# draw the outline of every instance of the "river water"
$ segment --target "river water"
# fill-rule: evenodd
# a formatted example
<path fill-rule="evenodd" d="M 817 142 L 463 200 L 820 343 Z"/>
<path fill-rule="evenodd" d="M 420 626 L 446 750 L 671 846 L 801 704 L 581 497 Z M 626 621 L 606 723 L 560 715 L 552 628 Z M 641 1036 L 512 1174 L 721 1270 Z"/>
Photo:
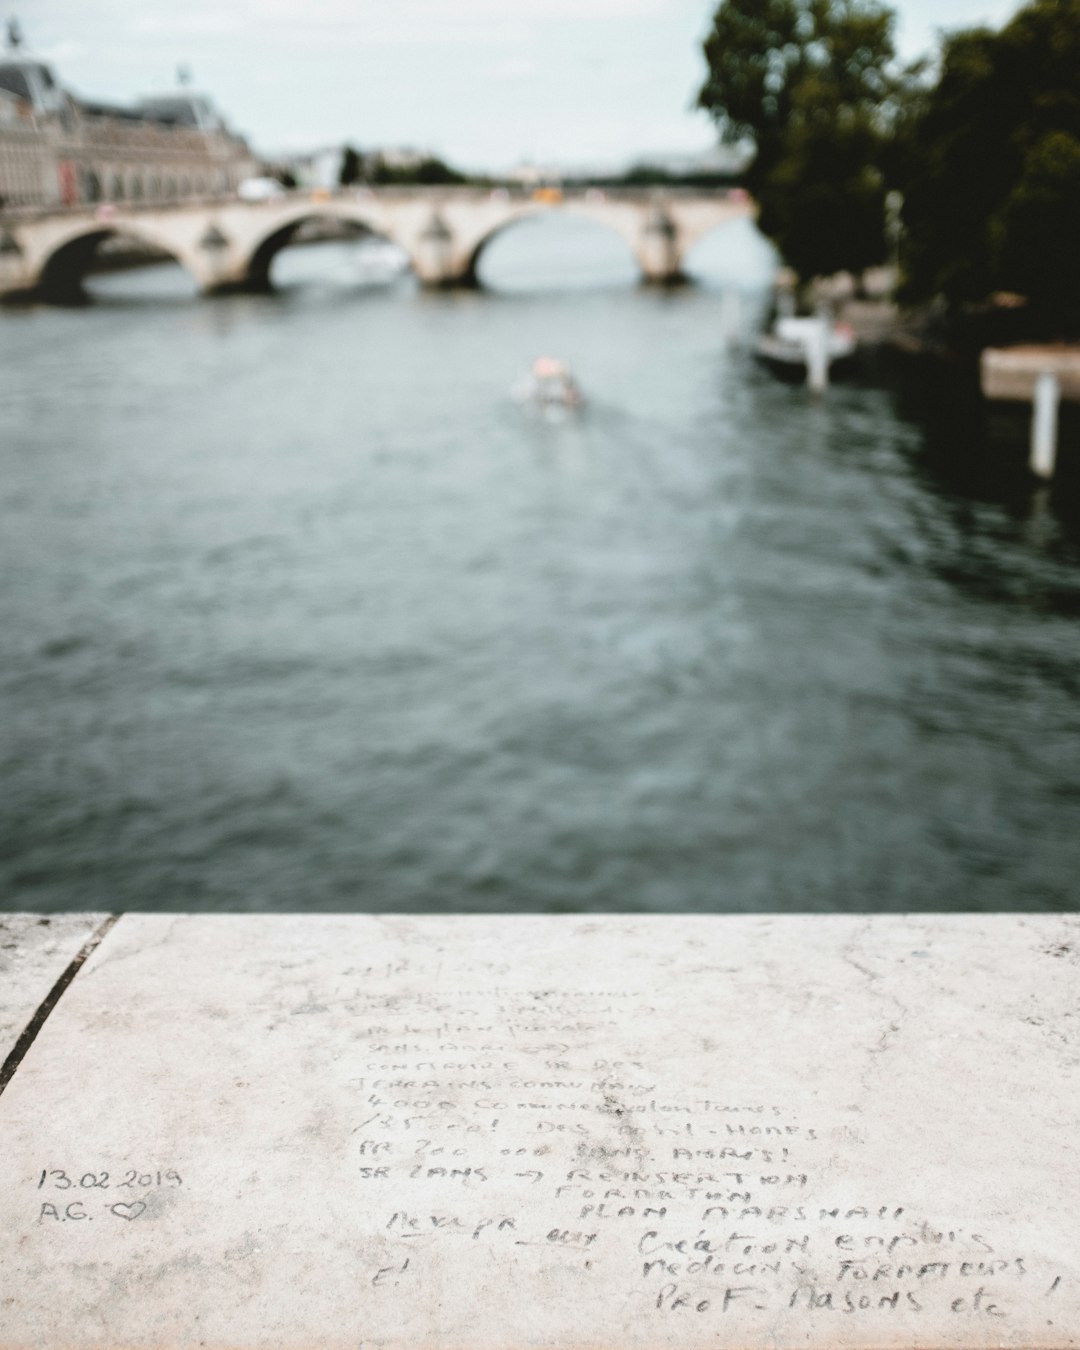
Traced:
<path fill-rule="evenodd" d="M 1034 489 L 1022 473 L 1023 448 L 982 441 L 961 419 L 925 421 L 919 398 L 870 381 L 835 386 L 820 405 L 774 379 L 727 339 L 723 281 L 739 283 L 744 326 L 762 305 L 770 260 L 745 224 L 710 239 L 696 259 L 704 284 L 664 293 L 641 288 L 616 240 L 568 225 L 508 231 L 485 259 L 485 293 L 425 294 L 410 283 L 367 285 L 354 245 L 289 250 L 275 264 L 276 295 L 200 301 L 176 268 L 96 278 L 89 307 L 8 309 L 0 313 L 0 774 L 0 902 L 6 908 L 559 911 L 1062 909 L 1075 905 L 1080 874 L 1080 536 L 1061 490 Z M 551 422 L 516 407 L 507 390 L 541 352 L 569 360 L 589 399 L 582 415 Z"/>

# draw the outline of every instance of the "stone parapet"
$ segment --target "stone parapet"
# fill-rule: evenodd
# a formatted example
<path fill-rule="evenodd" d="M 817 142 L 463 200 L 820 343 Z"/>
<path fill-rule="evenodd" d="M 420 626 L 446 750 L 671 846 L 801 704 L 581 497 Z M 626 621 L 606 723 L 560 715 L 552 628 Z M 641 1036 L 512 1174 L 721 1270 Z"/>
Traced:
<path fill-rule="evenodd" d="M 72 953 L 68 984 L 22 1047 L 0 1100 L 0 1346 L 5 1350 L 217 1350 L 361 1346 L 386 1350 L 699 1350 L 712 1345 L 789 1350 L 1063 1350 L 1080 1345 L 1080 1060 L 1077 1039 L 1080 920 L 1059 916 L 456 917 L 135 915 L 58 919 L 49 959 L 25 957 L 16 1016 L 0 1020 L 9 1060 L 21 1018 L 56 986 L 57 965 Z M 28 952 L 44 930 L 32 916 L 6 919 L 8 939 Z"/>

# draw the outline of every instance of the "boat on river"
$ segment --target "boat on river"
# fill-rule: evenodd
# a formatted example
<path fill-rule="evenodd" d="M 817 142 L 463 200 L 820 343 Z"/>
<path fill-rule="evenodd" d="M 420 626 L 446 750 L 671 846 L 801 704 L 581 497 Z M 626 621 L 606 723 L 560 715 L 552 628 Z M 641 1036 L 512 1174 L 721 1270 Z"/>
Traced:
<path fill-rule="evenodd" d="M 821 316 L 784 316 L 777 319 L 772 329 L 758 337 L 754 346 L 754 355 L 776 373 L 790 379 L 805 379 L 815 344 L 821 340 L 824 328 L 825 356 L 829 372 L 835 373 L 851 365 L 857 353 L 858 343 L 853 329 L 848 324 L 831 322 Z"/>
<path fill-rule="evenodd" d="M 584 398 L 568 366 L 563 362 L 551 357 L 540 357 L 535 360 L 529 373 L 513 387 L 513 397 L 520 404 L 545 410 L 552 409 L 575 409 L 583 406 Z"/>

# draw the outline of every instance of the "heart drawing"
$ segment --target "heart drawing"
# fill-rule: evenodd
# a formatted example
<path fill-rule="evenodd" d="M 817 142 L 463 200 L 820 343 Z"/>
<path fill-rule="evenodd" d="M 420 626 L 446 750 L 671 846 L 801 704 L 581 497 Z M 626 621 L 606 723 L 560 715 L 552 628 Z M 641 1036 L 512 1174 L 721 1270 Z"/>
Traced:
<path fill-rule="evenodd" d="M 112 1213 L 118 1217 L 129 1221 L 137 1218 L 146 1210 L 147 1204 L 142 1201 L 128 1203 L 120 1202 L 109 1207 Z"/>

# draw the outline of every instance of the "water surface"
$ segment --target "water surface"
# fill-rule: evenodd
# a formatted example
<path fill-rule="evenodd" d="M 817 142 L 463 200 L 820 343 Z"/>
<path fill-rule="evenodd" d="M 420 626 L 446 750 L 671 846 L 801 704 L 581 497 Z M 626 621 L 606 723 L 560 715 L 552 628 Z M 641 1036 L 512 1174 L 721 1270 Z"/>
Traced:
<path fill-rule="evenodd" d="M 277 261 L 277 295 L 201 301 L 176 268 L 97 278 L 90 307 L 0 312 L 0 713 L 0 903 L 9 908 L 713 911 L 1071 908 L 1080 871 L 1079 545 L 1057 497 L 1032 489 L 1009 451 L 933 436 L 887 388 L 838 384 L 820 405 L 772 378 L 729 342 L 721 279 L 740 284 L 742 323 L 750 325 L 763 299 L 765 256 L 746 234 L 714 238 L 697 261 L 714 284 L 668 292 L 637 288 L 630 259 L 607 236 L 523 228 L 500 238 L 484 264 L 490 292 L 425 294 L 410 283 L 367 287 L 353 245 L 289 251 Z M 589 397 L 584 415 L 555 423 L 522 413 L 507 390 L 541 352 L 568 359 Z"/>

